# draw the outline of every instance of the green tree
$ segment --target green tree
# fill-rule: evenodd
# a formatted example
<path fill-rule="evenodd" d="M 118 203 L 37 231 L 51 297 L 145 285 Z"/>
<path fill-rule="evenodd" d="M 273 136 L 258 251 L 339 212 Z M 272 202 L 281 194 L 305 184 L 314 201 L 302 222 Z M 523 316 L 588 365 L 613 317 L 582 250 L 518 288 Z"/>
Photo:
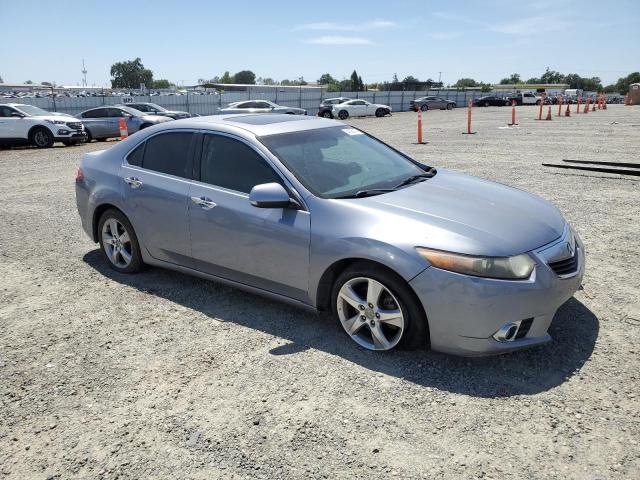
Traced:
<path fill-rule="evenodd" d="M 329 73 L 324 73 L 326 74 L 321 75 L 319 79 L 317 81 L 318 84 L 323 85 L 329 85 L 337 83 L 337 80 L 330 75 Z"/>
<path fill-rule="evenodd" d="M 519 74 L 518 73 L 514 73 L 507 77 L 500 80 L 500 84 L 522 84 L 523 82 Z"/>
<path fill-rule="evenodd" d="M 479 85 L 481 87 L 481 91 L 484 92 L 489 92 L 493 90 L 493 85 L 489 83 L 480 82 Z"/>
<path fill-rule="evenodd" d="M 566 76 L 556 71 L 551 70 L 547 67 L 545 72 L 540 78 L 540 83 L 557 84 L 565 83 L 566 79 Z"/>
<path fill-rule="evenodd" d="M 229 71 L 225 71 L 222 77 L 216 77 L 218 81 L 213 83 L 230 84 L 235 83 L 234 77 L 230 75 Z"/>
<path fill-rule="evenodd" d="M 140 83 L 150 87 L 153 83 L 153 74 L 151 70 L 145 68 L 138 56 L 135 60 L 129 61 L 118 62 L 112 65 L 110 71 L 112 88 L 139 88 Z"/>
<path fill-rule="evenodd" d="M 166 89 L 170 88 L 175 85 L 171 83 L 166 79 L 157 79 L 159 80 L 154 80 L 152 83 L 152 87 L 150 88 L 159 89 Z"/>
<path fill-rule="evenodd" d="M 628 93 L 631 83 L 640 83 L 640 72 L 634 72 L 625 77 L 619 78 L 615 85 L 615 87 L 620 94 L 624 94 Z"/>
<path fill-rule="evenodd" d="M 453 86 L 457 88 L 474 87 L 478 86 L 478 84 L 474 79 L 470 78 L 460 78 Z"/>
<path fill-rule="evenodd" d="M 360 82 L 360 78 L 357 73 L 355 69 L 351 74 L 350 81 L 350 90 L 353 91 L 360 91 L 361 89 Z"/>
<path fill-rule="evenodd" d="M 256 76 L 252 71 L 248 70 L 244 70 L 237 72 L 234 76 L 234 83 L 243 84 L 255 84 Z"/>

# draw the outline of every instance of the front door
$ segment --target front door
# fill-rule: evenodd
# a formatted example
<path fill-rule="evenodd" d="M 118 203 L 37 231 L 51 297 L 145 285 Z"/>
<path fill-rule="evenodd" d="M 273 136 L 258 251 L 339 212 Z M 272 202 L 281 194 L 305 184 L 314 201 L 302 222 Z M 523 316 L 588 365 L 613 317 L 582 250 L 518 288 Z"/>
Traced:
<path fill-rule="evenodd" d="M 123 188 L 126 213 L 129 217 L 143 248 L 156 259 L 188 267 L 192 267 L 188 214 L 192 167 L 191 158 L 193 154 L 195 133 L 188 131 L 170 131 L 154 135 L 128 154 L 120 172 Z"/>
<path fill-rule="evenodd" d="M 302 210 L 275 208 L 256 208 L 249 203 L 249 193 L 252 187 L 259 184 L 278 182 L 287 188 L 286 183 L 269 162 L 256 150 L 240 139 L 222 134 L 203 134 L 199 182 L 194 182 L 191 189 L 189 209 L 192 252 L 195 268 L 207 273 L 299 300 L 308 302 L 308 282 L 310 227 L 309 213 Z"/>
<path fill-rule="evenodd" d="M 14 115 L 17 111 L 8 106 L 0 105 L 0 138 L 7 139 L 26 138 L 26 134 L 27 128 L 18 128 L 19 122 L 26 124 L 24 119 Z"/>

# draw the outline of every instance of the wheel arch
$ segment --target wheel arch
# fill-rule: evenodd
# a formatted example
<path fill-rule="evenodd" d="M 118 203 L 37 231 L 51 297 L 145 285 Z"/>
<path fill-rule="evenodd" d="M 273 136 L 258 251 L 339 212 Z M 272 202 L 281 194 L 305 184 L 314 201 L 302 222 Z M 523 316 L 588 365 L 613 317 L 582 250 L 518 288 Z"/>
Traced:
<path fill-rule="evenodd" d="M 367 258 L 357 257 L 349 257 L 335 261 L 325 269 L 319 280 L 315 294 L 316 302 L 316 308 L 321 311 L 329 311 L 331 308 L 331 295 L 334 283 L 340 274 L 345 270 L 355 264 L 367 264 L 383 270 L 397 277 L 406 283 L 411 292 L 420 305 L 422 305 L 410 284 L 399 272 L 381 262 Z"/>
<path fill-rule="evenodd" d="M 106 202 L 99 205 L 94 209 L 92 217 L 92 238 L 94 242 L 98 242 L 99 239 L 98 234 L 98 224 L 101 217 L 106 211 L 111 209 L 116 210 L 128 219 L 130 224 L 132 222 L 123 210 L 114 204 Z"/>
<path fill-rule="evenodd" d="M 45 125 L 41 124 L 38 124 L 31 126 L 28 132 L 27 137 L 30 141 L 34 132 L 40 129 L 44 129 L 50 131 L 48 132 L 55 136 L 54 132 Z"/>

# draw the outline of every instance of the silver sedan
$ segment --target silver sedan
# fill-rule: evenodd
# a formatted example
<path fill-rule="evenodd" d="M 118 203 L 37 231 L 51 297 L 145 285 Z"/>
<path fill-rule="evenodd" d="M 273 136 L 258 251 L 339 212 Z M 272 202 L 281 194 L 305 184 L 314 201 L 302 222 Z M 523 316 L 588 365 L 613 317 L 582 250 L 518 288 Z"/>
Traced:
<path fill-rule="evenodd" d="M 250 101 L 235 102 L 220 110 L 220 113 L 226 114 L 241 113 L 278 113 L 302 115 L 306 115 L 307 111 L 304 109 L 279 105 L 270 101 L 260 100 L 248 100 Z"/>
<path fill-rule="evenodd" d="M 87 136 L 87 143 L 94 139 L 101 141 L 120 136 L 119 123 L 124 117 L 128 135 L 153 125 L 174 120 L 166 116 L 154 115 L 149 115 L 130 107 L 118 105 L 94 108 L 83 112 L 77 116 L 84 126 Z"/>
<path fill-rule="evenodd" d="M 557 309 L 579 289 L 584 271 L 584 248 L 580 238 L 551 203 L 521 190 L 447 170 L 425 166 L 359 130 L 337 121 L 314 117 L 292 117 L 288 115 L 233 115 L 187 119 L 150 127 L 107 150 L 84 154 L 76 179 L 76 201 L 84 229 L 93 242 L 99 242 L 106 264 L 118 272 L 135 273 L 147 264 L 194 274 L 309 309 L 330 311 L 347 336 L 364 349 L 389 350 L 398 347 L 428 347 L 440 351 L 466 355 L 492 354 L 542 344 L 551 339 L 547 330 Z"/>

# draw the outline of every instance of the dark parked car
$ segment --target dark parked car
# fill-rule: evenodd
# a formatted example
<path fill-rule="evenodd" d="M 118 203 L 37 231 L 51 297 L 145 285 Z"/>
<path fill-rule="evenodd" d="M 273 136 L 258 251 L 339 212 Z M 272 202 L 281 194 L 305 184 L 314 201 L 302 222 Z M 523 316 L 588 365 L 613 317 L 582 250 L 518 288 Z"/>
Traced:
<path fill-rule="evenodd" d="M 499 97 L 494 95 L 490 95 L 488 96 L 484 96 L 474 100 L 473 103 L 476 106 L 482 106 L 486 107 L 491 106 L 507 106 L 511 104 L 511 103 L 508 99 Z"/>
<path fill-rule="evenodd" d="M 326 118 L 334 118 L 332 111 L 333 106 L 351 100 L 350 98 L 346 97 L 338 97 L 334 98 L 330 98 L 323 100 L 319 106 L 319 109 L 317 115 L 318 116 Z"/>
<path fill-rule="evenodd" d="M 169 117 L 175 119 L 189 118 L 193 115 L 188 112 L 184 111 L 179 111 L 169 110 L 163 107 L 153 103 L 145 102 L 137 102 L 135 103 L 128 103 L 127 106 L 135 109 L 150 115 L 159 115 Z"/>

